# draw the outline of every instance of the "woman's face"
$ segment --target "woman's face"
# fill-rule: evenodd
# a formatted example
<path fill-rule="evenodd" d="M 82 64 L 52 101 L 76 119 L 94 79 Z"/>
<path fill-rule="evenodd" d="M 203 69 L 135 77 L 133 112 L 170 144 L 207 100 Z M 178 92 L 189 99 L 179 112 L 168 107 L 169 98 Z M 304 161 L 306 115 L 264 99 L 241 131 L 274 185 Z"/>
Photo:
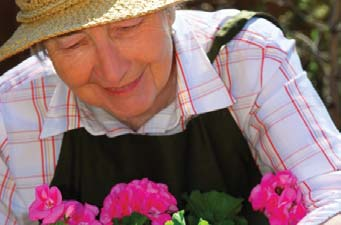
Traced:
<path fill-rule="evenodd" d="M 173 49 L 171 35 L 171 26 L 175 16 L 165 11 L 155 13 L 141 17 L 90 28 L 60 36 L 49 40 L 44 43 L 50 57 L 59 76 L 80 99 L 89 104 L 100 107 L 109 112 L 125 123 L 154 113 L 165 105 L 175 93 L 174 82 L 174 77 Z"/>

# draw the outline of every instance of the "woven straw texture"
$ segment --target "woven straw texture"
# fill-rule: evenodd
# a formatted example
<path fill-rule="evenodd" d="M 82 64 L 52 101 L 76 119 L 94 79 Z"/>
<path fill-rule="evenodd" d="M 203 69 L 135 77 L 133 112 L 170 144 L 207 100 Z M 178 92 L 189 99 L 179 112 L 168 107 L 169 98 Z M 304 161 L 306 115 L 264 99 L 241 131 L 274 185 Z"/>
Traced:
<path fill-rule="evenodd" d="M 184 0 L 16 0 L 16 4 L 20 7 L 20 11 L 17 16 L 17 21 L 21 24 L 11 37 L 0 49 L 0 61 L 12 56 L 31 47 L 33 45 L 47 39 L 73 31 L 91 27 L 103 24 L 140 16 L 157 11 L 176 3 L 186 1 Z"/>

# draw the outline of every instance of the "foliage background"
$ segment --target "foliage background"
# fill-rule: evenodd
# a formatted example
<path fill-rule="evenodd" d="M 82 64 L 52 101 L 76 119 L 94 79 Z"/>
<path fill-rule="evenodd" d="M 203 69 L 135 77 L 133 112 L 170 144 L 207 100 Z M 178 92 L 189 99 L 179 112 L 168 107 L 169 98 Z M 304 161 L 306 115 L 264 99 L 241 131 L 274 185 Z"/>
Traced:
<path fill-rule="evenodd" d="M 192 0 L 185 4 L 185 7 L 192 9 L 199 9 L 209 11 L 217 10 L 225 8 L 234 8 L 268 12 L 277 18 L 282 25 L 288 37 L 293 38 L 297 40 L 297 48 L 300 55 L 303 67 L 307 71 L 312 82 L 322 98 L 339 129 L 341 129 L 341 49 L 341 37 L 340 33 L 341 29 L 341 0 Z M 15 16 L 17 11 L 14 0 L 0 0 L 0 44 L 7 40 L 11 34 L 16 28 Z M 0 63 L 0 74 L 1 74 L 28 56 L 29 52 L 25 52 Z"/>
<path fill-rule="evenodd" d="M 297 47 L 304 68 L 307 72 L 313 84 L 319 93 L 327 107 L 339 129 L 341 129 L 341 38 L 341 0 L 196 0 L 185 3 L 185 7 L 191 9 L 199 9 L 207 11 L 212 11 L 227 8 L 234 8 L 268 12 L 278 19 L 286 32 L 287 37 L 296 39 Z"/>

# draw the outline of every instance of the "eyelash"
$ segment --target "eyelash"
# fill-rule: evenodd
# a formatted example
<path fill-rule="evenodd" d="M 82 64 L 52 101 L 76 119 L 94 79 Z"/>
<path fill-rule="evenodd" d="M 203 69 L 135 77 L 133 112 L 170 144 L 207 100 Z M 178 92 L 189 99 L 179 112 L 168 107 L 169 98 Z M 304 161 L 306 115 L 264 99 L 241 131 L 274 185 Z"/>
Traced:
<path fill-rule="evenodd" d="M 138 24 L 130 25 L 131 26 L 126 26 L 118 28 L 120 30 L 124 30 L 125 31 L 130 30 L 139 26 L 139 22 Z"/>
<path fill-rule="evenodd" d="M 66 50 L 72 50 L 76 49 L 82 45 L 84 41 L 85 40 L 80 40 L 71 45 L 64 48 Z"/>
<path fill-rule="evenodd" d="M 121 31 L 122 32 L 127 32 L 134 29 L 139 27 L 142 23 L 142 21 L 139 21 L 135 24 L 129 25 L 115 28 L 113 29 L 119 32 Z"/>
<path fill-rule="evenodd" d="M 80 44 L 79 42 L 78 42 L 74 44 L 65 48 L 65 49 L 69 49 L 69 50 L 78 48 Z"/>

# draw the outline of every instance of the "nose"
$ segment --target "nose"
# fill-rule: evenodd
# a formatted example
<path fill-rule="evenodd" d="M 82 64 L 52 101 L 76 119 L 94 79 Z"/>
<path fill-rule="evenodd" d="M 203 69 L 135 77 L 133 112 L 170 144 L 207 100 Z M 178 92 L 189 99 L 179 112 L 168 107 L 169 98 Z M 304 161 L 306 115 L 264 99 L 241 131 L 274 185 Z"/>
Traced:
<path fill-rule="evenodd" d="M 118 87 L 130 68 L 131 63 L 120 50 L 115 44 L 104 32 L 101 37 L 96 39 L 96 51 L 98 58 L 97 57 L 96 73 L 98 80 L 103 83 L 103 86 L 114 87 Z"/>

